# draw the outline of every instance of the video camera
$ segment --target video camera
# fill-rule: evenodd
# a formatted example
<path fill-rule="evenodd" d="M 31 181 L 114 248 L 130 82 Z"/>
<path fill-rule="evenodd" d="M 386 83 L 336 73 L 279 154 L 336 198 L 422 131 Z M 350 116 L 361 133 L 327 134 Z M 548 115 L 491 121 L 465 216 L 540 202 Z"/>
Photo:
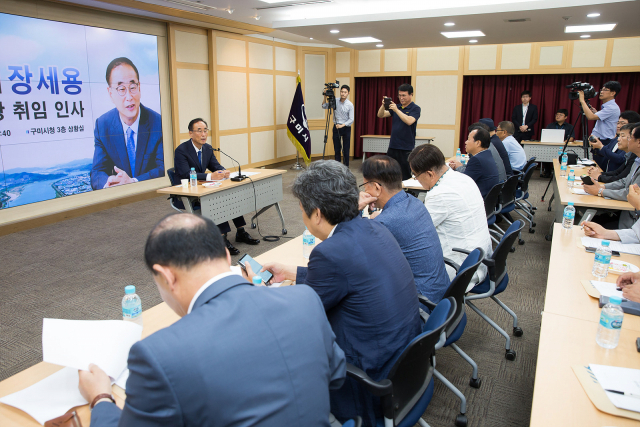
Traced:
<path fill-rule="evenodd" d="M 336 99 L 334 91 L 334 89 L 341 87 L 338 80 L 336 80 L 335 83 L 326 83 L 324 84 L 325 88 L 322 95 L 327 97 L 327 101 L 328 107 L 335 110 L 336 108 Z"/>
<path fill-rule="evenodd" d="M 570 90 L 569 97 L 570 100 L 575 100 L 579 99 L 578 91 L 583 91 L 585 100 L 588 100 L 595 97 L 598 93 L 591 84 L 584 82 L 575 82 L 565 87 Z"/>

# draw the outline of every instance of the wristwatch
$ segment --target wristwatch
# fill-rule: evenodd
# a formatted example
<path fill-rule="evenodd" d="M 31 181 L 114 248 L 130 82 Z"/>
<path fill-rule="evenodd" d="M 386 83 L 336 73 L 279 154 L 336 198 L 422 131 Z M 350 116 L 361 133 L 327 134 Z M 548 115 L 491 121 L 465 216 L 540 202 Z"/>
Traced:
<path fill-rule="evenodd" d="M 599 188 L 597 196 L 599 197 L 603 197 L 602 195 L 604 188 L 605 187 L 600 187 L 600 190 Z"/>

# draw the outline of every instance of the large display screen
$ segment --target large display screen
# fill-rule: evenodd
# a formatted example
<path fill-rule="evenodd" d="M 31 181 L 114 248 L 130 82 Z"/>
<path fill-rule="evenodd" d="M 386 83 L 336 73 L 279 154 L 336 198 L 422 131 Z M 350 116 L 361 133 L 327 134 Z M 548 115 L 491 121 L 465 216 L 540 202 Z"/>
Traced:
<path fill-rule="evenodd" d="M 18 16 L 0 13 L 0 209 L 8 208 L 165 176 L 164 168 L 158 65 L 157 37 L 148 35 Z"/>

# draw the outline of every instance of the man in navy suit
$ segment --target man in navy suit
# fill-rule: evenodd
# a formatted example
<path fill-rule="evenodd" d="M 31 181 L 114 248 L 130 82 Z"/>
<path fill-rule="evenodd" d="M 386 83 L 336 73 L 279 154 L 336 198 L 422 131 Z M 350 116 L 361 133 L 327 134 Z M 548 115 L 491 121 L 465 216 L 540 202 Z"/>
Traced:
<path fill-rule="evenodd" d="M 164 160 L 161 115 L 140 103 L 141 93 L 141 85 L 137 68 L 128 58 L 120 57 L 111 61 L 106 71 L 107 90 L 115 108 L 102 115 L 96 120 L 94 132 L 95 143 L 93 163 L 91 171 L 91 185 L 94 190 L 156 178 L 164 176 Z"/>
<path fill-rule="evenodd" d="M 418 296 L 411 268 L 400 247 L 390 231 L 378 221 L 370 221 L 360 216 L 358 187 L 354 176 L 347 167 L 334 160 L 314 162 L 295 179 L 292 189 L 294 196 L 299 199 L 304 223 L 312 234 L 322 240 L 311 252 L 307 267 L 288 266 L 278 263 L 265 263 L 263 268 L 273 272 L 275 282 L 289 279 L 312 287 L 320 296 L 339 345 L 344 351 L 348 362 L 363 370 L 376 382 L 386 377 L 397 358 L 409 342 L 422 331 L 418 305 Z M 382 415 L 375 398 L 351 379 L 347 379 L 341 389 L 331 391 L 331 411 L 340 422 L 362 415 L 364 426 L 373 426 Z"/>
<path fill-rule="evenodd" d="M 478 187 L 483 198 L 496 185 L 500 182 L 495 161 L 489 150 L 490 144 L 490 136 L 489 132 L 482 128 L 475 128 L 470 131 L 465 146 L 466 152 L 471 155 L 463 173 L 472 178 Z"/>
<path fill-rule="evenodd" d="M 329 426 L 330 412 L 329 389 L 342 386 L 346 372 L 345 355 L 337 344 L 320 299 L 312 289 L 304 285 L 279 288 L 255 287 L 230 270 L 230 256 L 216 227 L 209 219 L 189 214 L 176 214 L 163 219 L 150 233 L 145 249 L 145 260 L 163 299 L 182 319 L 133 345 L 128 358 L 129 376 L 126 385 L 127 397 L 122 411 L 112 402 L 110 378 L 98 367 L 92 364 L 89 371 L 79 371 L 79 390 L 92 406 L 91 425 L 95 427 L 117 426 L 126 427 L 177 426 Z"/>
<path fill-rule="evenodd" d="M 190 170 L 194 167 L 197 174 L 197 180 L 210 181 L 220 180 L 224 178 L 229 178 L 230 174 L 217 160 L 210 144 L 207 144 L 208 133 L 209 131 L 207 123 L 201 118 L 197 118 L 190 121 L 188 128 L 191 139 L 180 144 L 175 150 L 174 165 L 176 176 L 180 179 L 189 179 Z M 243 228 L 247 223 L 242 215 L 233 219 L 234 224 L 237 228 L 236 237 L 236 242 L 243 242 L 252 245 L 260 244 L 260 240 L 252 238 Z M 241 252 L 232 245 L 226 234 L 231 231 L 228 221 L 217 225 L 224 237 L 225 244 L 231 255 L 237 255 Z M 213 172 L 206 173 L 207 169 Z"/>
<path fill-rule="evenodd" d="M 512 121 L 516 128 L 513 137 L 520 143 L 524 140 L 531 140 L 534 133 L 534 126 L 538 118 L 538 113 L 537 106 L 530 103 L 531 99 L 531 91 L 526 90 L 521 93 L 521 98 L 522 104 L 514 107 L 512 114 Z"/>

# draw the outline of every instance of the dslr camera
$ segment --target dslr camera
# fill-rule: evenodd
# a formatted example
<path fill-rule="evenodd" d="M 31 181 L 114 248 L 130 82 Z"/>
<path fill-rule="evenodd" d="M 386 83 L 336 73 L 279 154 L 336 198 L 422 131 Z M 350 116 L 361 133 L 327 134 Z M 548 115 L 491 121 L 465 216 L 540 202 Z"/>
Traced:
<path fill-rule="evenodd" d="M 337 81 L 336 79 L 335 83 L 326 83 L 324 84 L 325 88 L 322 94 L 327 97 L 327 103 L 329 107 L 330 108 L 335 110 L 336 108 L 336 99 L 335 95 L 334 90 L 335 89 L 340 87 L 338 79 Z"/>
<path fill-rule="evenodd" d="M 569 100 L 575 100 L 579 99 L 578 91 L 583 91 L 585 100 L 593 99 L 598 93 L 590 83 L 584 82 L 575 82 L 565 87 L 570 90 L 569 95 Z"/>

